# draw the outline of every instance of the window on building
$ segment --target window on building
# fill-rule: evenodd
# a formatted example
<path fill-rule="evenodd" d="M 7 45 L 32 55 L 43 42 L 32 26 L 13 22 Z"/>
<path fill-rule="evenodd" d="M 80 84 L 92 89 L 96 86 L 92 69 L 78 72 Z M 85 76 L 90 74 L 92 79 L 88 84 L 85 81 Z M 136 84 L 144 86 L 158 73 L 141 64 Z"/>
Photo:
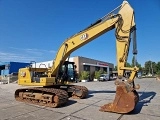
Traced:
<path fill-rule="evenodd" d="M 86 65 L 84 65 L 83 68 L 84 71 L 90 71 L 90 66 Z"/>
<path fill-rule="evenodd" d="M 99 71 L 100 69 L 101 68 L 96 66 L 95 69 L 95 71 Z"/>
<path fill-rule="evenodd" d="M 103 71 L 107 73 L 107 67 L 103 67 Z"/>
<path fill-rule="evenodd" d="M 109 71 L 112 71 L 112 68 L 109 68 Z"/>

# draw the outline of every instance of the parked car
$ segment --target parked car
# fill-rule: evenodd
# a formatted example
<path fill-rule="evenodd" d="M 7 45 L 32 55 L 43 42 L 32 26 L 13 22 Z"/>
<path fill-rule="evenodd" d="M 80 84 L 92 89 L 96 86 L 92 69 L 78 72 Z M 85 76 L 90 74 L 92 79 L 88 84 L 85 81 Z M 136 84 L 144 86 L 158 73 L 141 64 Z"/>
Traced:
<path fill-rule="evenodd" d="M 110 80 L 116 80 L 117 78 L 117 76 L 110 76 Z"/>
<path fill-rule="evenodd" d="M 109 79 L 109 74 L 101 74 L 99 79 L 97 80 L 100 81 L 108 81 Z"/>

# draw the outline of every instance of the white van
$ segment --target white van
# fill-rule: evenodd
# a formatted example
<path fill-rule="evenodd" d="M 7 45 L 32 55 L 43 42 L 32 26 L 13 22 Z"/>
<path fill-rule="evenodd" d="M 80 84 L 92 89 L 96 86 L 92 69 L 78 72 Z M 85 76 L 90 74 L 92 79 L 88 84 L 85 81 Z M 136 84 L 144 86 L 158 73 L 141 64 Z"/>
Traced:
<path fill-rule="evenodd" d="M 100 79 L 99 77 L 98 81 L 108 81 L 109 79 L 109 74 L 101 74 Z"/>

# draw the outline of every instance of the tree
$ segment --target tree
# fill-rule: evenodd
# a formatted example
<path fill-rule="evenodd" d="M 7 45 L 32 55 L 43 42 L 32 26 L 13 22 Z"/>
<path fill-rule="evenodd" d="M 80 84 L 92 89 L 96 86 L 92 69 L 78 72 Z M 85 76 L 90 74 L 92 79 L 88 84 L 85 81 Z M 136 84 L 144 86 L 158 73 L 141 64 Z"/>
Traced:
<path fill-rule="evenodd" d="M 135 57 L 136 56 L 133 56 L 132 61 L 131 67 L 138 66 L 136 67 L 141 67 L 141 64 L 138 63 Z M 136 62 L 135 63 L 135 61 L 136 61 Z"/>
<path fill-rule="evenodd" d="M 142 71 L 141 63 L 140 65 L 135 58 L 135 56 L 133 56 L 132 61 L 131 67 L 133 67 L 137 66 L 139 69 L 139 71 Z M 136 62 L 135 63 L 135 61 L 136 61 Z"/>
<path fill-rule="evenodd" d="M 156 72 L 157 74 L 160 73 L 160 62 L 157 62 L 156 67 Z"/>
<path fill-rule="evenodd" d="M 114 71 L 117 71 L 117 66 L 115 66 L 114 69 Z"/>
<path fill-rule="evenodd" d="M 152 72 L 150 73 L 155 74 L 157 73 L 157 67 L 156 69 L 157 64 L 155 62 L 151 62 L 151 70 Z"/>
<path fill-rule="evenodd" d="M 146 61 L 144 67 L 145 65 L 145 70 L 146 74 L 147 74 L 151 73 L 150 69 L 151 63 L 151 61 Z"/>
<path fill-rule="evenodd" d="M 137 66 L 139 69 L 139 71 L 142 71 L 142 68 L 141 63 L 140 65 L 137 61 Z"/>
<path fill-rule="evenodd" d="M 159 72 L 158 70 L 157 75 L 160 79 L 160 71 Z"/>
<path fill-rule="evenodd" d="M 142 75 L 146 75 L 146 72 L 145 67 L 141 67 Z"/>
<path fill-rule="evenodd" d="M 131 64 L 127 62 L 126 65 L 126 67 L 131 67 Z"/>
<path fill-rule="evenodd" d="M 155 62 L 150 61 L 146 61 L 145 64 L 145 70 L 147 74 L 153 74 L 157 72 L 157 67 L 155 66 L 157 66 Z"/>

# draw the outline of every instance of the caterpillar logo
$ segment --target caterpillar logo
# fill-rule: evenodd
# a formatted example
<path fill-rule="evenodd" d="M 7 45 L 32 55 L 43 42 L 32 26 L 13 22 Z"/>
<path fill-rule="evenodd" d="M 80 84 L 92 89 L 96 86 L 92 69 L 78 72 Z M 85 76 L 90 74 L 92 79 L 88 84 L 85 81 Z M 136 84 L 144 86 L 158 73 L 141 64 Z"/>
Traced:
<path fill-rule="evenodd" d="M 88 38 L 88 34 L 86 33 L 85 33 L 80 36 L 80 40 L 86 40 Z"/>
<path fill-rule="evenodd" d="M 26 72 L 23 72 L 23 70 L 20 74 L 21 77 L 25 77 L 26 76 Z"/>

